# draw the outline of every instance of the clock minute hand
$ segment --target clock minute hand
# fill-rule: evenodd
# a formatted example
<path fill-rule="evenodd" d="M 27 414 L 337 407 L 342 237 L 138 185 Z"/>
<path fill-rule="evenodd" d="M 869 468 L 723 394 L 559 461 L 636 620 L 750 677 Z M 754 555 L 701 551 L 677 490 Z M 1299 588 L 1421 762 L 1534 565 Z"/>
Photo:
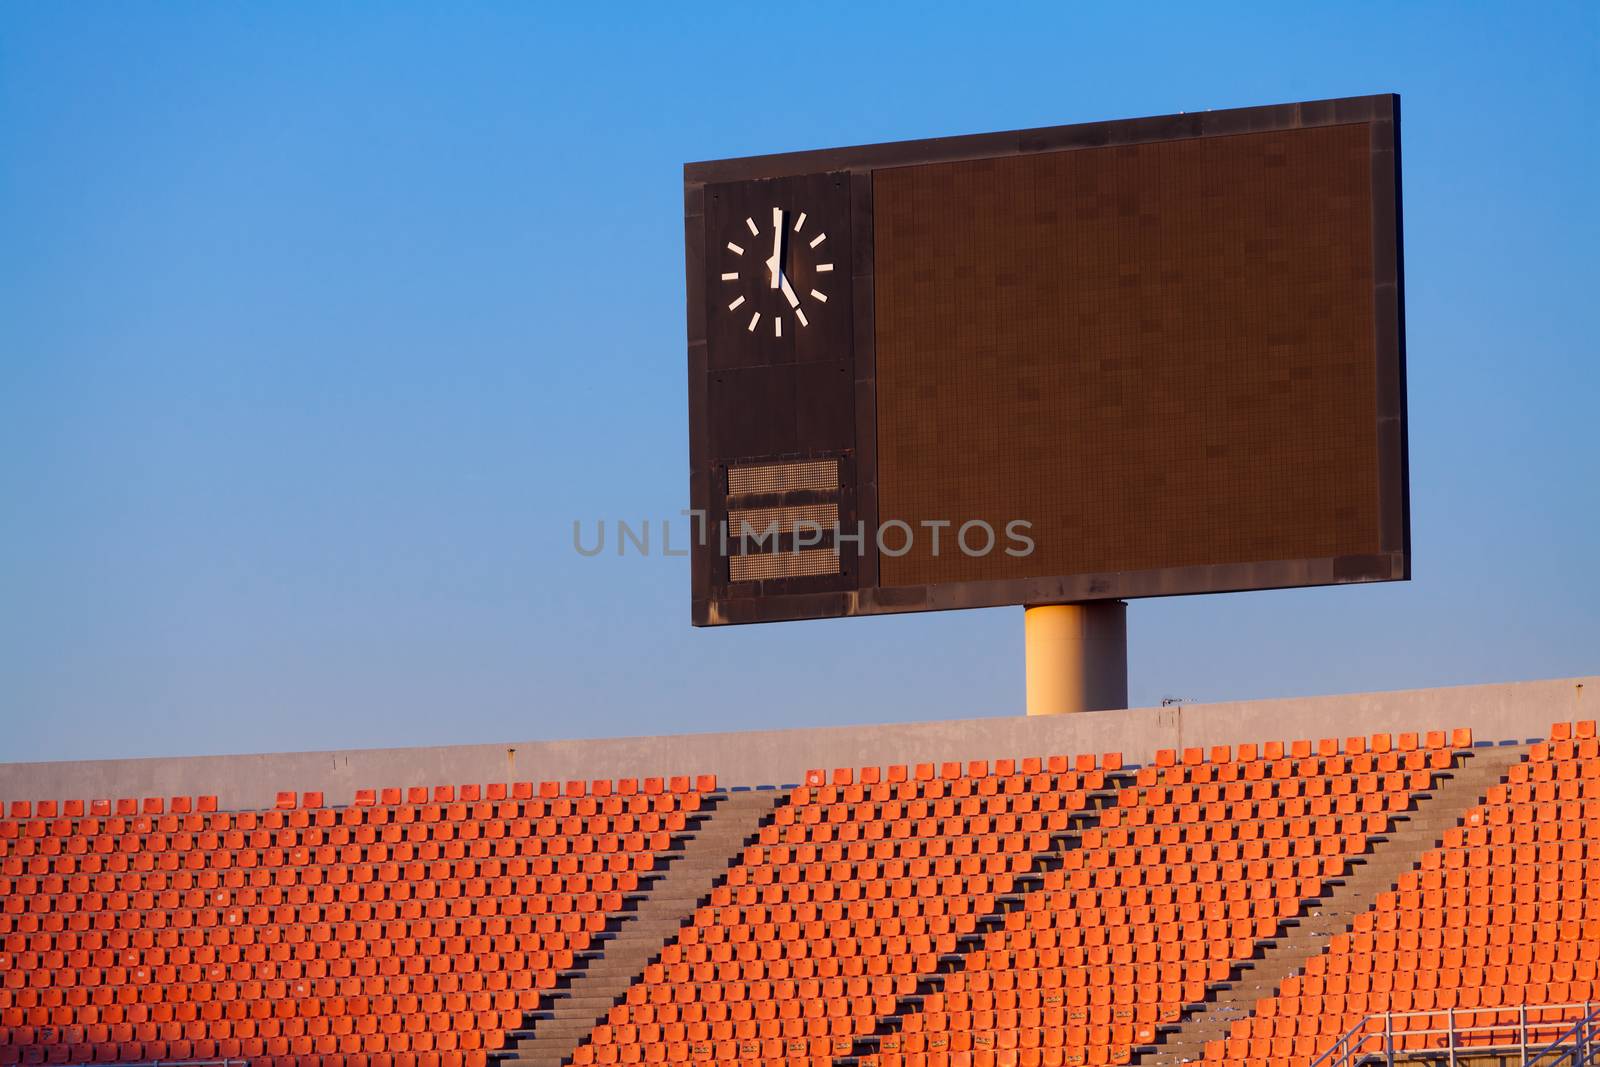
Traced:
<path fill-rule="evenodd" d="M 772 210 L 774 232 L 772 257 L 766 262 L 770 272 L 770 288 L 779 290 L 781 277 L 780 262 L 783 233 L 783 213 L 781 208 L 775 207 Z"/>
<path fill-rule="evenodd" d="M 797 308 L 799 305 L 799 301 L 790 284 L 786 277 L 780 275 L 780 286 L 783 294 L 792 308 Z"/>

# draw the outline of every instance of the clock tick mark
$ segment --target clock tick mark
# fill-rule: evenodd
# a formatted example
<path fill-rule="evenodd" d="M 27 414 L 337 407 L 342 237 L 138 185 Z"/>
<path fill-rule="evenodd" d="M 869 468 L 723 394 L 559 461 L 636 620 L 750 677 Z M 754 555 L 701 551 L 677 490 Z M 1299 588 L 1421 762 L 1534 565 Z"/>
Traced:
<path fill-rule="evenodd" d="M 752 314 L 752 316 L 747 327 L 747 332 L 753 332 L 757 325 L 762 314 L 758 311 Z"/>
<path fill-rule="evenodd" d="M 753 218 L 747 217 L 746 222 L 748 228 L 753 236 L 758 235 L 759 233 L 759 229 Z"/>
<path fill-rule="evenodd" d="M 828 299 L 826 295 L 815 289 L 810 290 L 810 295 L 818 301 L 822 303 L 826 303 Z"/>
<path fill-rule="evenodd" d="M 727 306 L 730 311 L 735 310 L 745 302 L 745 297 L 741 295 Z"/>
<path fill-rule="evenodd" d="M 809 242 L 809 247 L 814 248 L 823 242 L 826 238 L 826 233 L 820 233 Z"/>
<path fill-rule="evenodd" d="M 721 279 L 725 281 L 738 279 L 738 272 L 726 272 L 721 275 Z"/>
<path fill-rule="evenodd" d="M 803 310 L 797 307 L 796 306 L 795 311 L 798 320 L 801 326 L 804 327 L 808 325 L 808 320 Z"/>
<path fill-rule="evenodd" d="M 826 263 L 822 264 L 818 264 L 815 268 L 816 271 L 820 273 L 825 272 L 830 272 L 834 269 L 834 265 L 831 263 Z"/>
<path fill-rule="evenodd" d="M 743 255 L 744 249 L 740 246 L 730 241 L 728 242 L 726 247 L 736 255 Z"/>
<path fill-rule="evenodd" d="M 806 212 L 801 212 L 798 216 L 793 227 L 793 232 L 799 232 L 802 228 L 806 220 L 807 216 Z"/>
<path fill-rule="evenodd" d="M 773 321 L 774 323 L 774 336 L 781 338 L 782 334 L 782 322 L 781 317 L 775 317 Z"/>

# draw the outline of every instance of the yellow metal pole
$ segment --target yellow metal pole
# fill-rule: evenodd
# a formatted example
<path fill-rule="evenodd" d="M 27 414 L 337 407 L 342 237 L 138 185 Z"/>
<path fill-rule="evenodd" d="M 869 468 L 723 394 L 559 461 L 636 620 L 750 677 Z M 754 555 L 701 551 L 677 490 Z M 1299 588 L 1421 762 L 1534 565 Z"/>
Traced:
<path fill-rule="evenodd" d="M 1126 708 L 1128 702 L 1127 685 L 1126 603 L 1114 600 L 1082 603 L 1027 606 L 1025 612 L 1027 714 L 1031 716 Z"/>

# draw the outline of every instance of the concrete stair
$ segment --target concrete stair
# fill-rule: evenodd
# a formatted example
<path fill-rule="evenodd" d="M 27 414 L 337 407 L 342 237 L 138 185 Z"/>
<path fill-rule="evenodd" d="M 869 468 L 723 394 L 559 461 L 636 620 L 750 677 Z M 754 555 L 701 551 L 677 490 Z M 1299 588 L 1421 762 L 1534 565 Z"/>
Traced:
<path fill-rule="evenodd" d="M 508 1047 L 492 1055 L 506 1067 L 557 1067 L 570 1061 L 571 1054 L 670 941 L 734 863 L 742 857 L 742 850 L 786 794 L 778 789 L 711 794 L 707 809 L 688 832 L 675 839 L 673 851 L 663 855 L 663 866 L 644 891 L 631 899 L 632 909 L 621 914 L 616 929 L 601 936 L 599 949 L 586 953 L 585 966 L 563 976 L 562 985 L 548 994 L 540 1009 L 527 1015 L 524 1028 L 511 1032 Z"/>
<path fill-rule="evenodd" d="M 1309 958 L 1322 954 L 1333 936 L 1347 931 L 1356 915 L 1367 910 L 1380 892 L 1394 888 L 1403 873 L 1417 866 L 1425 852 L 1441 843 L 1447 829 L 1458 824 L 1467 809 L 1481 802 L 1489 791 L 1527 751 L 1523 745 L 1466 750 L 1453 769 L 1437 774 L 1430 791 L 1416 795 L 1413 810 L 1395 817 L 1390 832 L 1373 838 L 1369 853 L 1353 859 L 1345 876 L 1328 881 L 1322 897 L 1307 904 L 1300 916 L 1285 922 L 1278 937 L 1259 942 L 1257 956 L 1237 966 L 1231 980 L 1213 987 L 1212 995 L 1177 1024 L 1164 1025 L 1156 1046 L 1148 1046 L 1132 1061 L 1142 1067 L 1168 1067 L 1202 1060 L 1206 1042 L 1227 1037 L 1233 1021 L 1249 1017 L 1259 999 L 1275 993 L 1285 979 L 1300 972 Z"/>

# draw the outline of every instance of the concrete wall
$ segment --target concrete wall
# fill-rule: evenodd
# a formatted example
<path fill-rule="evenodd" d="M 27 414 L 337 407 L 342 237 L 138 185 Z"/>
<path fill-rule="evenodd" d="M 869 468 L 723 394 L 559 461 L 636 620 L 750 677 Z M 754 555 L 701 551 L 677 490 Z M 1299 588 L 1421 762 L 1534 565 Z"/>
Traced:
<path fill-rule="evenodd" d="M 504 744 L 332 751 L 229 756 L 0 764 L 0 801 L 216 794 L 223 808 L 270 807 L 278 790 L 322 790 L 329 804 L 348 804 L 357 788 L 530 780 L 612 778 L 714 773 L 725 786 L 798 783 L 807 769 L 1062 754 L 1120 752 L 1128 763 L 1147 763 L 1160 748 L 1470 727 L 1480 741 L 1545 737 L 1550 723 L 1600 716 L 1600 676 L 1578 678 L 1379 693 L 1107 711 L 1049 718 L 989 718 L 906 724 L 573 741 L 523 741 Z"/>

